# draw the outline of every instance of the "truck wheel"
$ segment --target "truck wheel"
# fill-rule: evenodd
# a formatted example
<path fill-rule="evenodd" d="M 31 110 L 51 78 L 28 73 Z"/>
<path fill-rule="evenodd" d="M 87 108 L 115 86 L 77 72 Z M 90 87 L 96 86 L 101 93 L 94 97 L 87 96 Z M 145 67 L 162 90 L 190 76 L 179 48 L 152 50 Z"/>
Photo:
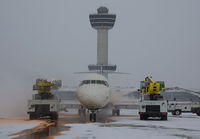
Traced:
<path fill-rule="evenodd" d="M 198 115 L 196 116 L 200 116 L 200 112 L 195 113 Z"/>
<path fill-rule="evenodd" d="M 173 114 L 171 115 L 176 115 L 175 112 L 175 111 L 170 112 Z"/>
<path fill-rule="evenodd" d="M 140 120 L 144 120 L 144 115 L 140 115 Z"/>
<path fill-rule="evenodd" d="M 175 110 L 175 115 L 181 115 L 181 111 L 179 110 Z"/>
<path fill-rule="evenodd" d="M 53 113 L 53 115 L 52 113 L 50 117 L 51 119 L 52 120 L 57 120 L 58 118 L 58 114 L 57 113 Z"/>
<path fill-rule="evenodd" d="M 148 117 L 145 115 L 140 115 L 140 120 L 147 120 Z"/>
<path fill-rule="evenodd" d="M 29 114 L 29 119 L 32 120 L 33 120 L 37 119 L 36 114 L 32 113 Z"/>

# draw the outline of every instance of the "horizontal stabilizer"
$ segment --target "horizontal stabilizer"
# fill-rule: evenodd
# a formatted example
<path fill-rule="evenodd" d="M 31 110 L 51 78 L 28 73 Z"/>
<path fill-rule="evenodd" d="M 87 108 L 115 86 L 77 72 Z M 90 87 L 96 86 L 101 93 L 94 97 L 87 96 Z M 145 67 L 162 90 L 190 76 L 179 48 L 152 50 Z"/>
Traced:
<path fill-rule="evenodd" d="M 74 74 L 84 74 L 95 73 L 99 73 L 94 71 L 93 71 L 90 71 L 86 72 L 74 72 Z"/>

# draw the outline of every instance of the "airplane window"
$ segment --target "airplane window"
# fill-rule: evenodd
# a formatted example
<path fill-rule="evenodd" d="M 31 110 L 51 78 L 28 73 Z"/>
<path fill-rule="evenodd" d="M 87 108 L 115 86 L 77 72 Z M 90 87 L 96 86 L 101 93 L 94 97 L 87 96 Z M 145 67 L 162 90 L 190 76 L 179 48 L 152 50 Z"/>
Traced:
<path fill-rule="evenodd" d="M 78 85 L 81 86 L 85 84 L 101 84 L 106 86 L 109 87 L 109 85 L 106 81 L 100 80 L 85 80 L 83 81 Z"/>
<path fill-rule="evenodd" d="M 92 82 L 90 80 L 86 80 L 85 84 L 90 84 Z"/>
<path fill-rule="evenodd" d="M 90 84 L 90 80 L 85 80 L 83 81 L 78 85 L 81 86 L 85 84 Z"/>
<path fill-rule="evenodd" d="M 105 81 L 107 87 L 109 87 L 109 84 Z"/>
<path fill-rule="evenodd" d="M 100 83 L 108 87 L 109 86 L 107 82 L 105 81 L 100 81 L 103 83 Z"/>
<path fill-rule="evenodd" d="M 97 84 L 101 84 L 101 81 L 99 80 L 97 80 Z"/>

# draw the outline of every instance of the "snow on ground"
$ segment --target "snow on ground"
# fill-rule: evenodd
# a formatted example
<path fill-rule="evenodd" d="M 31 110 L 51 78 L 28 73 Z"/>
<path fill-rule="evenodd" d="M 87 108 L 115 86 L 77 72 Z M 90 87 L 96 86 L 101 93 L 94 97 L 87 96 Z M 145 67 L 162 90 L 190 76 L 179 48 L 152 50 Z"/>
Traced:
<path fill-rule="evenodd" d="M 190 113 L 183 113 L 182 116 L 173 116 L 169 113 L 168 121 L 152 120 L 147 120 L 143 121 L 139 120 L 138 110 L 121 110 L 121 117 L 116 116 L 111 118 L 116 121 L 112 122 L 104 123 L 86 123 L 66 124 L 66 126 L 70 127 L 70 130 L 61 132 L 62 136 L 55 136 L 54 139 L 78 139 L 76 138 L 83 139 L 122 139 L 120 138 L 127 139 L 131 139 L 135 138 L 144 139 L 200 139 L 200 117 Z M 17 121 L 8 120 L 9 122 L 5 120 L 0 120 L 0 139 L 13 138 L 15 136 L 7 136 L 10 134 L 33 128 L 39 125 L 40 123 L 39 121 L 35 121 L 15 120 Z"/>
<path fill-rule="evenodd" d="M 8 136 L 8 135 L 19 132 L 24 130 L 33 128 L 39 125 L 39 122 L 34 122 L 36 123 L 20 120 L 16 121 L 8 120 L 5 121 L 10 121 L 8 122 L 4 122 L 5 120 L 4 120 L 0 120 L 0 139 L 6 139 L 16 137 L 14 136 Z"/>
<path fill-rule="evenodd" d="M 200 117 L 197 116 L 193 114 L 183 114 L 183 116 L 170 116 L 170 114 L 169 113 L 168 121 L 152 120 L 143 121 L 139 120 L 139 116 L 135 115 L 136 116 L 128 116 L 114 117 L 111 119 L 116 120 L 115 122 L 105 123 L 96 123 L 74 124 L 69 124 L 65 125 L 71 127 L 70 131 L 63 131 L 61 136 L 56 136 L 55 139 L 66 139 L 64 138 L 73 139 L 79 138 L 82 139 L 103 139 L 101 138 L 108 139 L 123 139 L 121 138 L 128 139 L 138 138 L 143 139 L 199 139 L 200 137 Z M 127 111 L 125 110 L 120 113 L 126 113 L 125 115 L 128 113 L 137 113 L 137 111 Z"/>

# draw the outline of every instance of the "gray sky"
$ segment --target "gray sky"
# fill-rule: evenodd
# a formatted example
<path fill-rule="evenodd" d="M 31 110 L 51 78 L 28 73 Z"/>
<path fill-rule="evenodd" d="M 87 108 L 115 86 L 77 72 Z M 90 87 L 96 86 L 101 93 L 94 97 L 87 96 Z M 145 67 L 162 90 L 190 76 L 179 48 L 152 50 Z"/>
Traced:
<path fill-rule="evenodd" d="M 36 77 L 44 77 L 50 79 L 62 79 L 65 85 L 76 86 L 84 75 L 74 75 L 73 72 L 80 71 L 87 71 L 87 64 L 96 64 L 96 31 L 91 28 L 88 17 L 90 13 L 94 13 L 99 6 L 108 6 L 110 13 L 117 13 L 117 18 L 116 23 L 113 29 L 109 31 L 109 63 L 118 65 L 118 71 L 131 73 L 131 76 L 113 75 L 110 76 L 110 81 L 112 85 L 133 86 L 139 86 L 139 81 L 144 79 L 145 76 L 151 76 L 156 80 L 164 80 L 167 86 L 178 86 L 186 88 L 200 88 L 200 61 L 200 26 L 200 1 L 198 0 L 108 0 L 28 0 L 0 0 L 0 63 L 1 67 L 0 72 L 0 94 L 12 94 L 20 100 L 22 96 L 21 90 L 25 91 L 23 95 L 31 93 L 32 85 Z"/>

